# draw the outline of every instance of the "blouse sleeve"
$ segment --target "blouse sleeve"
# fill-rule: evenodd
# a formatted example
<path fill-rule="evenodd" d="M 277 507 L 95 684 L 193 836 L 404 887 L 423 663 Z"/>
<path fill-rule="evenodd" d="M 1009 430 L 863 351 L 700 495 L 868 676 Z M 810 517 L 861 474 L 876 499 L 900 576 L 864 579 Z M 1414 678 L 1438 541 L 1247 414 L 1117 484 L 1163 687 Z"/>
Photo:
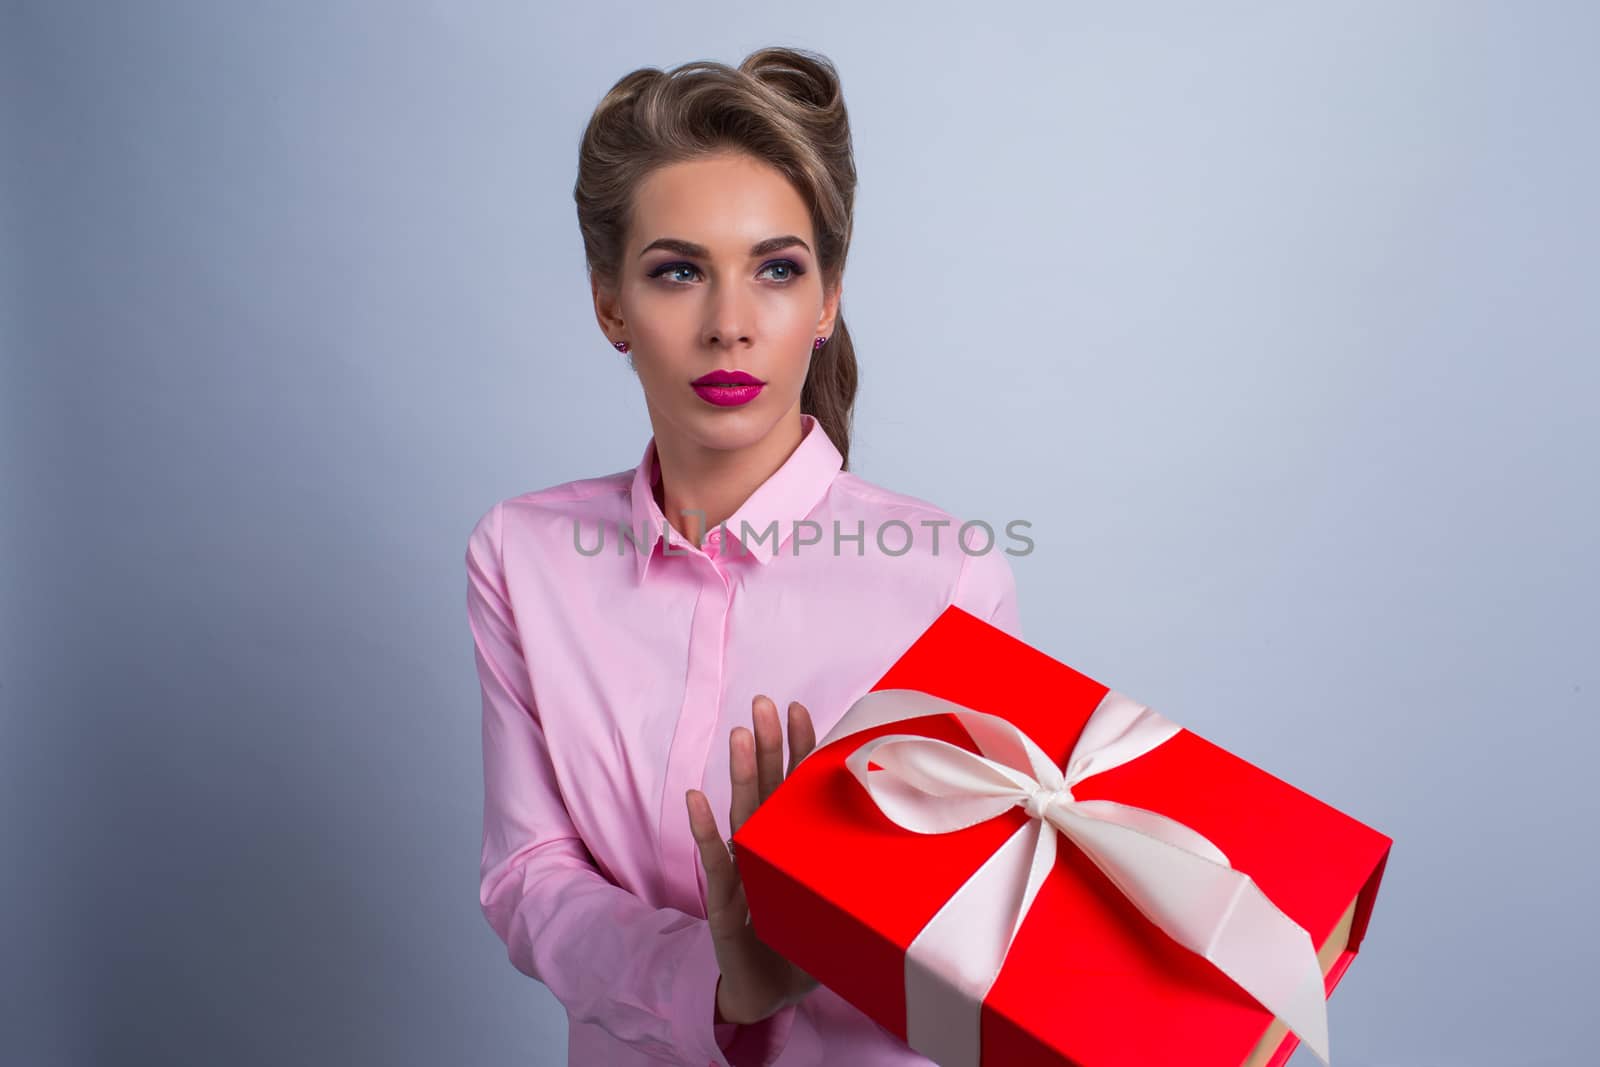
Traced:
<path fill-rule="evenodd" d="M 1008 556 L 996 541 L 986 553 L 964 554 L 953 600 L 954 604 L 1020 640 L 1024 639 L 1021 631 L 1016 582 Z"/>
<path fill-rule="evenodd" d="M 486 920 L 504 944 L 513 967 L 547 986 L 574 1020 L 597 1025 L 642 1053 L 698 1067 L 708 1062 L 733 1067 L 763 1067 L 775 1060 L 786 1042 L 796 1007 L 792 1005 L 754 1025 L 715 1024 L 715 996 L 720 974 L 707 921 L 672 908 L 656 908 L 608 880 L 595 866 L 560 797 L 503 578 L 501 547 L 503 504 L 498 504 L 475 525 L 466 550 L 468 618 L 481 687 L 484 796 L 479 902 Z"/>

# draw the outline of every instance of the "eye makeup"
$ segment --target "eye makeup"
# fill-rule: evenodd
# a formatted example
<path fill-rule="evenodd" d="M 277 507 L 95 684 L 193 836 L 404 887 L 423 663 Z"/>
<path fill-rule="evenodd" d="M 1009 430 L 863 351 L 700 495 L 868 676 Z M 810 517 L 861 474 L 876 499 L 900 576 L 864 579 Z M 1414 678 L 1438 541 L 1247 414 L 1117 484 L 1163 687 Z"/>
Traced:
<path fill-rule="evenodd" d="M 808 272 L 801 266 L 791 259 L 778 259 L 765 264 L 757 274 L 759 275 L 775 268 L 783 268 L 787 273 L 785 277 L 773 279 L 779 286 L 786 285 Z M 675 261 L 662 264 L 651 270 L 646 277 L 653 279 L 663 278 L 667 275 L 682 271 L 692 271 L 700 275 L 699 268 L 687 262 Z M 691 283 L 686 282 L 668 281 L 668 285 L 681 286 Z"/>

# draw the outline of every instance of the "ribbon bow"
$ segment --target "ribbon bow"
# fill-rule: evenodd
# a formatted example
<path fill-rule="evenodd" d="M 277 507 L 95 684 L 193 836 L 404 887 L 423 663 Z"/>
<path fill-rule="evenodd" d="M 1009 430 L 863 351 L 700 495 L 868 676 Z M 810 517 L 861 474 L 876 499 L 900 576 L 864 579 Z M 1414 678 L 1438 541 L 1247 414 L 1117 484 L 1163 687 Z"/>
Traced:
<path fill-rule="evenodd" d="M 939 834 L 964 829 L 1021 805 L 1031 817 L 956 892 L 912 942 L 906 960 L 907 1044 L 948 1067 L 979 1066 L 981 1006 L 1045 878 L 1054 867 L 1058 831 L 1075 843 L 1146 917 L 1185 947 L 1210 961 L 1291 1029 L 1324 1064 L 1330 1063 L 1324 979 L 1311 936 L 1280 909 L 1207 838 L 1169 816 L 1108 800 L 1076 800 L 1071 788 L 1087 778 L 1142 756 L 1177 734 L 1181 728 L 1120 693 L 1109 691 L 1087 721 L 1063 771 L 1023 730 L 1006 720 L 918 690 L 888 689 L 869 692 L 854 704 L 815 749 L 875 726 L 942 713 L 956 715 L 982 754 L 920 734 L 890 734 L 862 743 L 844 762 L 889 820 L 914 833 Z M 883 770 L 869 775 L 868 761 Z"/>

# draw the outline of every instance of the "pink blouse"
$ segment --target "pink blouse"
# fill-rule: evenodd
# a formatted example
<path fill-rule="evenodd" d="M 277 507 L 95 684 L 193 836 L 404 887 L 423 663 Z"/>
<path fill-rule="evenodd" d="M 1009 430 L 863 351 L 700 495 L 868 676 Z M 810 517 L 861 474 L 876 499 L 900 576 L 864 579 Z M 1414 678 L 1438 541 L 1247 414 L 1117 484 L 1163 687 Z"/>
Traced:
<path fill-rule="evenodd" d="M 718 971 L 705 914 L 705 879 L 684 803 L 688 788 L 704 790 L 726 838 L 729 801 L 728 734 L 735 725 L 752 726 L 752 697 L 768 694 L 783 717 L 791 699 L 808 707 L 820 738 L 947 606 L 953 603 L 1020 637 L 1015 585 L 1004 542 L 974 522 L 957 546 L 958 521 L 927 502 L 886 490 L 841 469 L 841 455 L 816 418 L 805 414 L 803 440 L 779 469 L 698 546 L 668 524 L 652 493 L 659 480 L 653 436 L 636 468 L 525 493 L 496 504 L 479 519 L 467 543 L 467 606 L 481 688 L 484 795 L 480 904 L 515 968 L 547 986 L 569 1014 L 569 1065 L 620 1067 L 651 1064 L 897 1067 L 932 1063 L 825 987 L 756 1025 L 713 1024 Z"/>

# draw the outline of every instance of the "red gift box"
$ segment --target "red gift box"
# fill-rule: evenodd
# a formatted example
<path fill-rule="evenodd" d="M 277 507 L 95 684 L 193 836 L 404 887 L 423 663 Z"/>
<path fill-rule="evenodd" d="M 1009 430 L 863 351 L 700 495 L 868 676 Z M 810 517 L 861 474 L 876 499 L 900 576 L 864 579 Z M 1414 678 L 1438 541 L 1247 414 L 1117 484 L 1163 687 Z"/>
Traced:
<path fill-rule="evenodd" d="M 889 760 L 893 734 L 965 759 L 979 751 L 977 721 L 994 715 L 1056 768 L 1066 768 L 1085 733 L 1104 734 L 1106 708 L 1116 702 L 1170 728 L 1149 750 L 1076 781 L 1065 797 L 1086 811 L 1130 806 L 1220 849 L 1221 866 L 1248 875 L 1249 891 L 1266 898 L 1253 914 L 1273 913 L 1306 944 L 1303 957 L 1285 958 L 1279 973 L 1308 965 L 1323 978 L 1318 1013 L 1356 954 L 1368 924 L 1392 840 L 953 605 L 942 614 L 873 687 L 880 708 L 900 690 L 963 707 L 965 717 L 943 712 L 825 737 L 742 826 L 734 839 L 754 929 L 761 939 L 927 1057 L 944 1064 L 1000 1065 L 1282 1067 L 1300 1040 L 1217 962 L 1155 922 L 1077 841 L 1062 832 L 1028 903 L 1014 903 L 997 925 L 1021 918 L 996 974 L 974 976 L 970 1050 L 936 1032 L 956 994 L 929 970 L 919 934 L 938 928 L 983 942 L 997 923 L 949 924 L 958 889 L 969 902 L 976 873 L 1002 850 L 1010 851 L 1046 806 L 1006 801 L 978 822 L 945 832 L 916 832 L 896 823 L 876 784 L 889 781 L 881 764 L 850 756 L 876 738 L 883 762 L 914 769 L 915 760 Z M 1172 900 L 1203 891 L 1184 881 L 1159 887 Z M 1272 955 L 1265 937 L 1249 953 Z M 919 1022 L 908 1035 L 908 999 Z"/>

